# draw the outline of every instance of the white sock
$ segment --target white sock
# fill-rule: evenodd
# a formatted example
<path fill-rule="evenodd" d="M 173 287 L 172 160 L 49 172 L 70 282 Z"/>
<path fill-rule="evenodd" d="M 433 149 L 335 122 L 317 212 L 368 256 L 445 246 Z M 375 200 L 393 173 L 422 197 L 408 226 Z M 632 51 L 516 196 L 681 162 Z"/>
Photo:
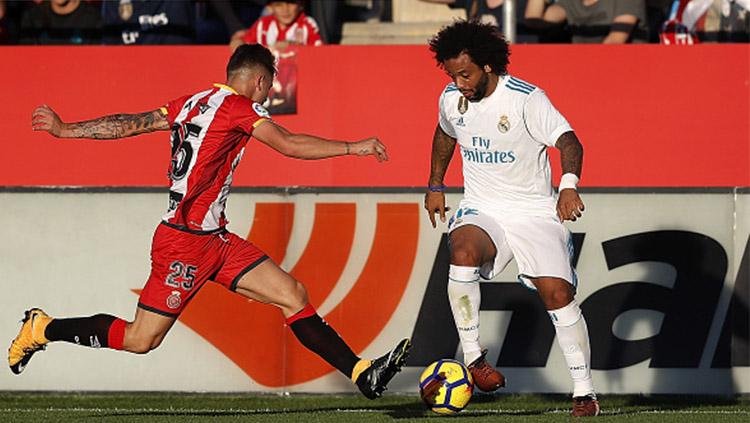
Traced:
<path fill-rule="evenodd" d="M 463 351 L 465 364 L 469 364 L 478 358 L 481 354 L 481 347 L 479 341 L 479 311 L 481 300 L 479 281 L 479 267 L 474 267 L 450 265 L 449 272 L 448 293 L 449 301 Z"/>
<path fill-rule="evenodd" d="M 573 396 L 576 397 L 594 394 L 593 382 L 591 377 L 590 342 L 586 322 L 577 303 L 574 299 L 572 302 L 561 308 L 548 311 L 556 331 L 558 343 L 562 350 L 573 381 Z"/>

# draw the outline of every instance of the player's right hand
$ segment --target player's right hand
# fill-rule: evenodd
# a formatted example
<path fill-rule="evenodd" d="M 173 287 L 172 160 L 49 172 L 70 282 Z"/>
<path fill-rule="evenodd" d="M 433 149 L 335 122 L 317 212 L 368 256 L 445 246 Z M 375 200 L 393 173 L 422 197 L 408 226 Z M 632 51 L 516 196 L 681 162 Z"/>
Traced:
<path fill-rule="evenodd" d="M 385 146 L 380 141 L 377 137 L 371 137 L 355 142 L 349 144 L 349 154 L 361 156 L 372 155 L 380 162 L 387 161 L 388 157 Z"/>
<path fill-rule="evenodd" d="M 436 228 L 436 220 L 435 215 L 438 214 L 441 222 L 445 223 L 446 219 L 446 211 L 450 210 L 445 204 L 445 196 L 443 192 L 429 191 L 425 195 L 425 201 L 424 206 L 430 219 L 433 228 Z"/>
<path fill-rule="evenodd" d="M 35 109 L 32 115 L 32 130 L 37 131 L 46 131 L 56 137 L 60 137 L 64 124 L 56 113 L 50 107 L 45 104 Z"/>

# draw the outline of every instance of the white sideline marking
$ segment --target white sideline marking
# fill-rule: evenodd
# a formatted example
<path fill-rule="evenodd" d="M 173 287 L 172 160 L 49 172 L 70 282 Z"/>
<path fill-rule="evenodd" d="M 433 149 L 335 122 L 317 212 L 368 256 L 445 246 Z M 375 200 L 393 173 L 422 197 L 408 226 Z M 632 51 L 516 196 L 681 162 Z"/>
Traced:
<path fill-rule="evenodd" d="M 69 408 L 51 408 L 8 408 L 0 409 L 0 413 L 9 413 L 18 412 L 27 413 L 43 411 L 50 412 L 91 412 L 100 413 L 104 412 L 117 413 L 208 413 L 230 413 L 243 414 L 296 413 L 303 412 L 312 413 L 329 412 L 333 411 L 347 413 L 383 413 L 386 409 L 343 409 L 313 410 L 285 408 L 275 409 L 268 408 L 262 409 L 196 409 L 174 408 L 83 408 L 79 407 Z M 632 415 L 641 414 L 667 414 L 690 415 L 750 415 L 750 410 L 645 410 L 633 411 L 618 409 L 601 411 L 601 415 L 607 415 L 628 414 Z M 527 413 L 533 411 L 525 409 L 484 409 L 480 410 L 466 410 L 463 414 L 467 415 L 512 414 Z M 566 414 L 571 411 L 567 409 L 554 409 L 542 412 L 538 414 Z"/>

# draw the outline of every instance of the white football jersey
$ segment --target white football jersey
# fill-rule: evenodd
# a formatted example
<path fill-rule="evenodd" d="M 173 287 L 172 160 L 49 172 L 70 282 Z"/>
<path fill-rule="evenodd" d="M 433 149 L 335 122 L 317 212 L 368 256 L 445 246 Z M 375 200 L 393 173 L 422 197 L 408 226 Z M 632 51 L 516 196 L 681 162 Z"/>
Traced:
<path fill-rule="evenodd" d="M 556 200 L 551 181 L 551 173 L 547 150 L 547 146 L 554 146 L 559 136 L 572 130 L 565 118 L 556 110 L 542 90 L 524 81 L 508 75 L 501 77 L 495 90 L 488 96 L 477 102 L 470 102 L 463 96 L 454 83 L 448 84 L 439 99 L 439 123 L 444 132 L 458 141 L 463 162 L 465 200 L 481 205 L 485 205 L 501 212 L 518 213 L 537 215 L 555 215 Z"/>

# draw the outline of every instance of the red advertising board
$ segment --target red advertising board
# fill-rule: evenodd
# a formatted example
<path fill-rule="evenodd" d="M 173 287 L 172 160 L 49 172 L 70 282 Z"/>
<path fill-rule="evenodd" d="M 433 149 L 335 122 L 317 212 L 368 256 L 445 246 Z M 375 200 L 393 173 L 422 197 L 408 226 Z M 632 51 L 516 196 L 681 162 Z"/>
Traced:
<path fill-rule="evenodd" d="M 553 102 L 570 121 L 586 148 L 582 187 L 750 187 L 750 48 L 749 44 L 688 46 L 517 45 L 512 48 L 510 73 L 544 88 Z M 204 89 L 214 82 L 223 82 L 228 49 L 222 46 L 161 47 L 0 47 L 1 118 L 0 186 L 165 186 L 169 154 L 168 135 L 162 132 L 119 141 L 60 140 L 30 130 L 30 116 L 35 106 L 48 103 L 66 120 L 82 120 L 110 113 L 143 111 L 156 108 L 173 98 Z M 436 122 L 438 96 L 449 79 L 436 66 L 426 46 L 328 46 L 301 50 L 299 57 L 298 114 L 277 117 L 278 122 L 292 131 L 353 140 L 376 135 L 387 145 L 391 161 L 380 165 L 374 159 L 340 158 L 309 162 L 288 159 L 252 140 L 236 173 L 234 186 L 414 187 L 424 185 L 428 175 L 431 138 Z M 448 185 L 461 186 L 459 160 L 457 156 L 447 178 Z M 559 174 L 557 156 L 552 152 L 556 180 Z"/>

